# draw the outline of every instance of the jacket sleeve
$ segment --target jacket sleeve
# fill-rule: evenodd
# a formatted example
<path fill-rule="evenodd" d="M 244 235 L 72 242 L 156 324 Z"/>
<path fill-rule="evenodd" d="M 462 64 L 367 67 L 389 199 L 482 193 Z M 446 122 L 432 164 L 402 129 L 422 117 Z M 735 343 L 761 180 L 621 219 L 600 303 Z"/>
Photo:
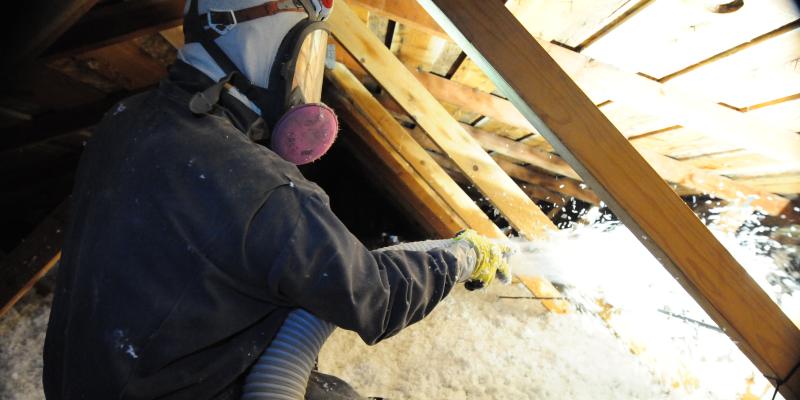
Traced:
<path fill-rule="evenodd" d="M 369 251 L 343 224 L 330 209 L 325 195 L 317 193 L 301 196 L 295 193 L 294 202 L 275 199 L 268 202 L 253 220 L 248 241 L 251 263 L 271 266 L 266 279 L 269 296 L 278 304 L 304 308 L 315 315 L 342 328 L 354 331 L 368 344 L 374 344 L 397 333 L 405 327 L 422 319 L 448 294 L 457 281 L 457 259 L 450 251 L 440 249 L 424 252 L 399 250 Z M 294 219 L 293 228 L 285 230 L 284 243 L 279 252 L 270 252 L 268 246 L 259 252 L 258 237 L 271 237 L 270 229 L 276 227 L 276 215 L 268 208 L 279 206 L 279 202 L 285 207 L 282 220 Z M 285 192 L 276 197 L 286 197 Z"/>

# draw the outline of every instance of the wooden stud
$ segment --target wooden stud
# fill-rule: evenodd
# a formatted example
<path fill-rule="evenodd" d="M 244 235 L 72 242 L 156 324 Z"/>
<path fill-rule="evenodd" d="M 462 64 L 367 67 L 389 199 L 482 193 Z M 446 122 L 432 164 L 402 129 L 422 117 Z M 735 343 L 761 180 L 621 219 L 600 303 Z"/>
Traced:
<path fill-rule="evenodd" d="M 328 21 L 332 33 L 358 61 L 403 107 L 470 179 L 490 200 L 520 234 L 530 238 L 541 236 L 548 230 L 555 229 L 554 225 L 479 145 L 415 78 L 403 65 L 369 30 L 350 9 L 346 2 L 338 2 L 336 10 Z"/>
<path fill-rule="evenodd" d="M 0 317 L 10 310 L 35 284 L 41 278 L 60 260 L 60 250 L 67 221 L 69 208 L 68 201 L 64 201 L 14 250 L 0 264 Z"/>
<path fill-rule="evenodd" d="M 473 60 L 477 61 L 501 90 L 571 164 L 626 225 L 683 286 L 765 375 L 784 379 L 800 360 L 800 331 L 767 295 L 669 187 L 548 54 L 525 30 L 512 14 L 501 5 L 474 0 L 419 0 Z M 796 374 L 779 389 L 786 399 L 800 399 L 800 375 Z"/>
<path fill-rule="evenodd" d="M 466 227 L 472 228 L 484 235 L 491 237 L 505 237 L 502 233 L 475 204 L 469 197 L 438 165 L 427 153 L 375 99 L 350 71 L 340 63 L 332 70 L 326 71 L 326 76 L 336 87 L 346 102 L 340 101 L 336 110 L 343 109 L 354 115 L 350 119 L 362 126 L 372 127 L 363 131 L 377 137 L 386 144 L 381 146 L 384 154 L 398 154 L 420 178 L 425 184 L 418 184 L 430 188 L 431 196 L 436 196 L 449 207 L 456 216 L 455 221 L 464 221 L 452 231 L 451 235 Z"/>

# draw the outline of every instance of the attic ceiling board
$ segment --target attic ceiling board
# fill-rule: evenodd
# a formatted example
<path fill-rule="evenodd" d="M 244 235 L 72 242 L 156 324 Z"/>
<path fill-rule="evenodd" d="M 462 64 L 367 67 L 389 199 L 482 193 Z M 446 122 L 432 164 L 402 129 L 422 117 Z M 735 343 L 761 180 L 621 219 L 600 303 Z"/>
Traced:
<path fill-rule="evenodd" d="M 639 145 L 676 159 L 683 159 L 697 157 L 708 154 L 725 152 L 739 150 L 734 146 L 720 142 L 701 133 L 695 130 L 683 128 L 680 128 L 631 139 L 631 142 L 638 146 Z"/>
<path fill-rule="evenodd" d="M 711 96 L 716 100 L 736 107 L 742 108 L 800 93 L 800 28 L 798 28 L 745 49 L 717 61 L 708 64 L 670 80 L 667 85 L 701 92 Z"/>
<path fill-rule="evenodd" d="M 795 131 L 800 132 L 800 98 L 786 101 L 776 104 L 751 110 L 746 113 L 752 115 L 753 115 L 767 121 L 772 121 Z"/>
<path fill-rule="evenodd" d="M 780 174 L 795 172 L 800 172 L 783 163 L 768 158 L 759 154 L 743 150 L 737 150 L 729 152 L 702 156 L 685 160 L 683 162 L 696 167 L 711 171 L 717 174 L 736 178 Z"/>
<path fill-rule="evenodd" d="M 402 24 L 398 24 L 395 30 L 392 45 L 392 51 L 406 66 L 413 70 L 430 71 L 443 75 L 447 73 L 453 63 L 460 53 L 460 49 L 451 42 L 442 38 L 414 29 Z"/>
<path fill-rule="evenodd" d="M 695 0 L 656 0 L 586 48 L 584 54 L 612 64 L 629 71 L 643 73 L 656 78 L 670 74 L 766 33 L 797 19 L 797 13 L 791 0 L 747 0 L 739 11 L 723 14 L 714 13 L 705 8 L 707 2 Z"/>
<path fill-rule="evenodd" d="M 542 0 L 511 0 L 506 3 L 506 7 L 518 18 L 533 36 L 549 41 L 554 40 L 572 47 L 577 47 L 595 33 L 641 1 L 627 0 L 576 0 L 564 1 Z"/>
<path fill-rule="evenodd" d="M 737 181 L 745 184 L 761 188 L 761 189 L 776 193 L 796 195 L 800 194 L 800 173 L 795 174 L 777 175 L 743 179 Z"/>
<path fill-rule="evenodd" d="M 664 129 L 675 125 L 674 123 L 665 118 L 650 113 L 646 114 L 628 107 L 621 103 L 613 102 L 602 104 L 599 108 L 604 114 L 620 131 L 624 135 L 629 138 L 648 133 Z"/>

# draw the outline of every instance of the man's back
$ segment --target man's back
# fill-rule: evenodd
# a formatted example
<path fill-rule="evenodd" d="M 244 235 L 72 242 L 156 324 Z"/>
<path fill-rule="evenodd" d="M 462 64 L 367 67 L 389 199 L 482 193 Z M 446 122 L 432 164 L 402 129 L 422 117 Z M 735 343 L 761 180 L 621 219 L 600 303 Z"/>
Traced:
<path fill-rule="evenodd" d="M 203 116 L 192 115 L 187 106 L 190 94 L 169 79 L 159 89 L 122 102 L 108 113 L 85 149 L 72 197 L 72 221 L 67 233 L 45 348 L 44 383 L 48 399 L 166 398 L 209 399 L 238 386 L 241 378 L 270 342 L 291 309 L 302 308 L 342 328 L 355 331 L 368 343 L 376 343 L 424 317 L 446 296 L 458 279 L 458 260 L 448 250 L 370 252 L 335 218 L 321 189 L 304 179 L 297 169 L 271 151 L 256 144 L 234 126 L 250 126 L 224 108 Z M 177 80 L 198 72 L 179 63 Z"/>
<path fill-rule="evenodd" d="M 169 88 L 126 99 L 109 112 L 84 153 L 72 200 L 73 218 L 59 271 L 59 286 L 47 339 L 47 396 L 57 398 L 68 393 L 124 394 L 126 386 L 131 393 L 161 395 L 190 386 L 197 390 L 228 385 L 257 358 L 287 313 L 268 300 L 264 289 L 268 268 L 248 270 L 244 252 L 248 222 L 278 188 L 289 187 L 291 181 L 303 181 L 296 168 L 245 137 L 222 117 L 196 117 L 169 96 L 179 92 Z M 273 243 L 276 256 L 292 227 L 279 225 L 288 219 L 275 218 Z M 245 355 L 230 358 L 231 349 Z M 292 213 L 289 208 L 275 213 Z"/>

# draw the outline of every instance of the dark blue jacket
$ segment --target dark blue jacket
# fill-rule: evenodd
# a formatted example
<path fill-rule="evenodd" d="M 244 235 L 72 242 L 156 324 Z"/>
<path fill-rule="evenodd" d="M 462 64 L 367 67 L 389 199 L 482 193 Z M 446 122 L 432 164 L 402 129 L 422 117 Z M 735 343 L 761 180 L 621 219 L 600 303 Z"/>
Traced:
<path fill-rule="evenodd" d="M 187 105 L 191 94 L 213 83 L 188 65 L 178 64 L 158 89 L 124 100 L 107 113 L 83 153 L 72 197 L 72 209 L 45 346 L 44 382 L 47 399 L 211 399 L 235 385 L 272 339 L 291 308 L 301 307 L 340 327 L 357 332 L 369 344 L 376 343 L 424 317 L 449 293 L 457 278 L 456 258 L 442 249 L 428 253 L 401 251 L 371 252 L 362 245 L 331 212 L 325 192 L 302 176 L 296 167 L 250 139 L 264 126 L 260 119 L 228 95 L 210 115 L 193 115 Z"/>

